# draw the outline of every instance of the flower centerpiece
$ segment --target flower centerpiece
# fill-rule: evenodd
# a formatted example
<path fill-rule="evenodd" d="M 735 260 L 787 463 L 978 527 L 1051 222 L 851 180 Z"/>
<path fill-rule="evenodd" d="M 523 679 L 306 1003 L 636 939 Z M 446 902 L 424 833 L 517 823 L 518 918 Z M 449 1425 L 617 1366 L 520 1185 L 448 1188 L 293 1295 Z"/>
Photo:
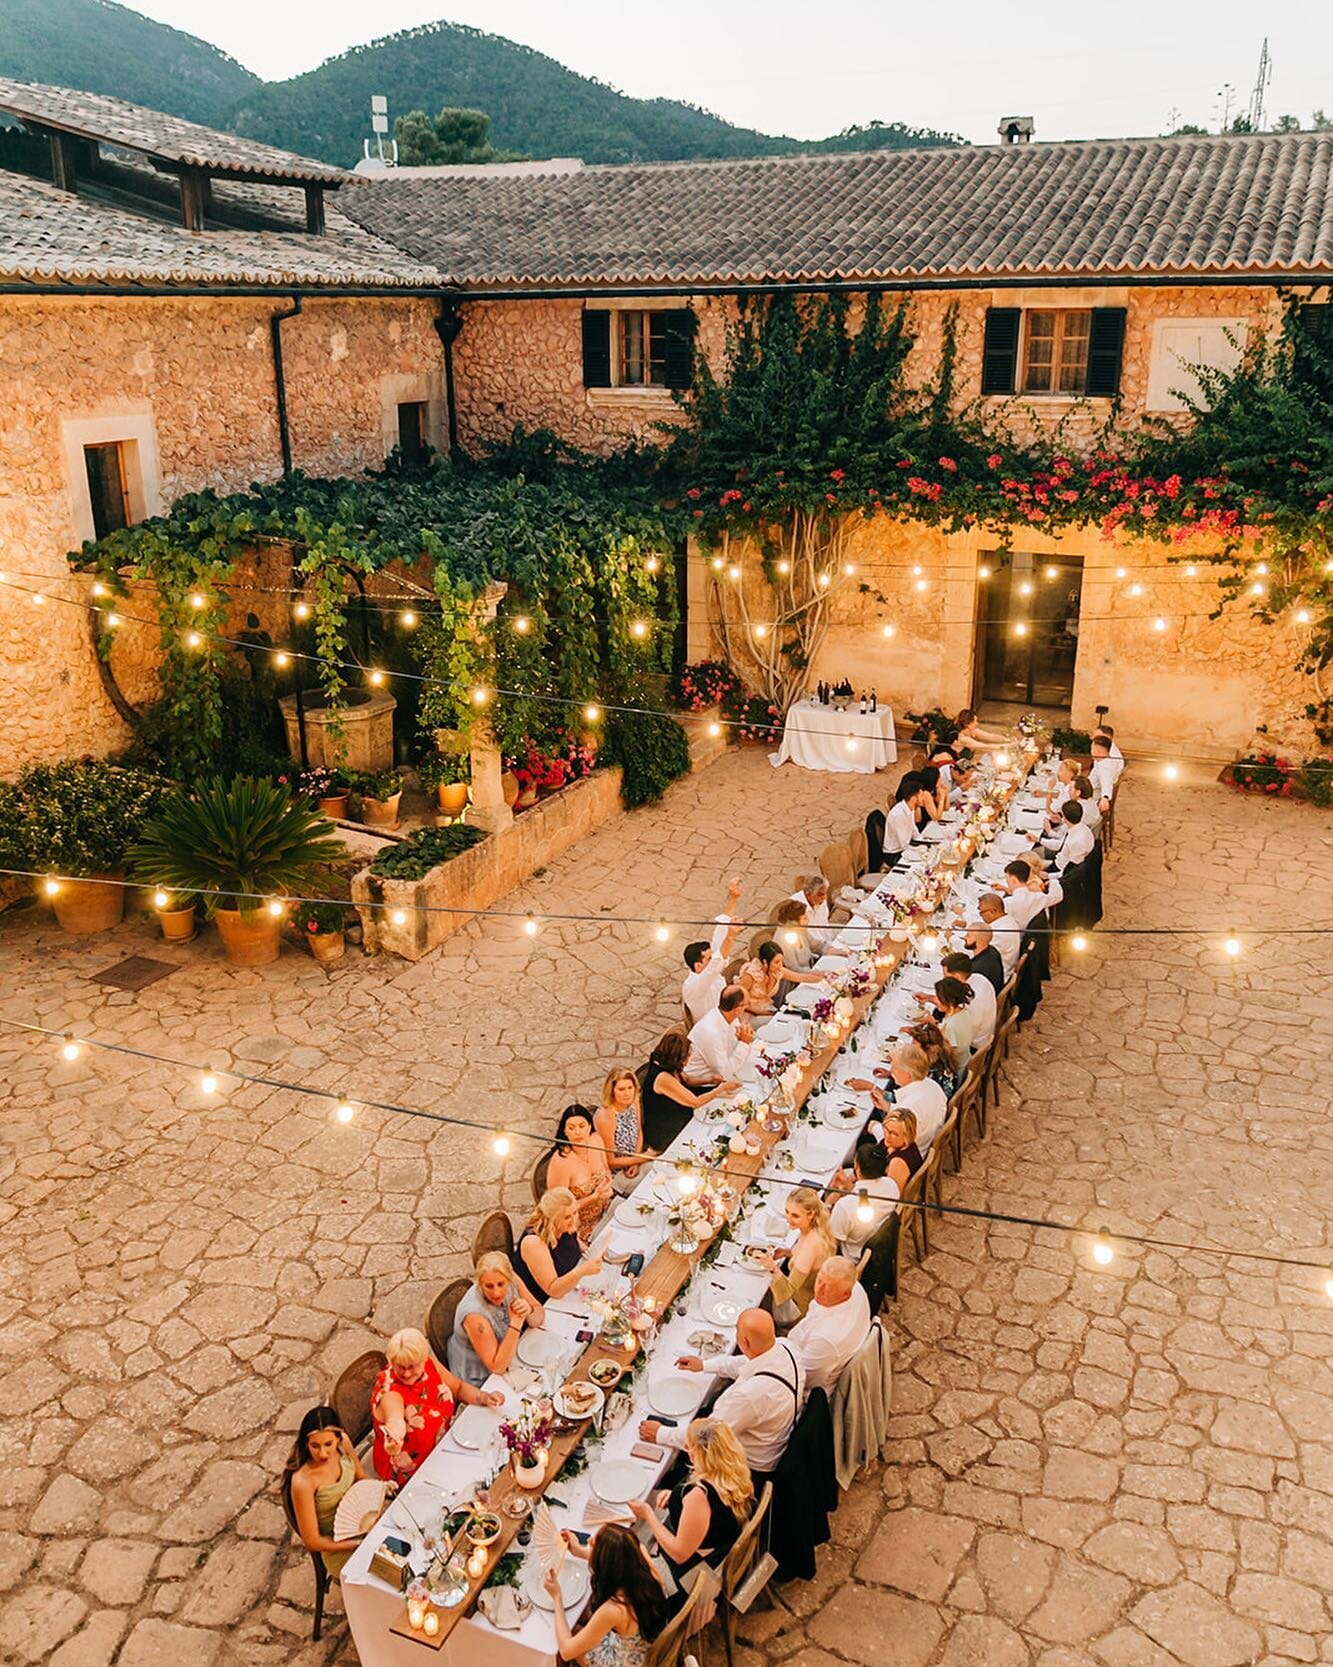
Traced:
<path fill-rule="evenodd" d="M 528 1489 L 539 1487 L 545 1479 L 548 1463 L 549 1448 L 554 1434 L 554 1423 L 546 1403 L 531 1401 L 525 1398 L 517 1415 L 500 1423 L 499 1429 L 501 1437 L 512 1458 L 515 1478 L 519 1486 Z"/>

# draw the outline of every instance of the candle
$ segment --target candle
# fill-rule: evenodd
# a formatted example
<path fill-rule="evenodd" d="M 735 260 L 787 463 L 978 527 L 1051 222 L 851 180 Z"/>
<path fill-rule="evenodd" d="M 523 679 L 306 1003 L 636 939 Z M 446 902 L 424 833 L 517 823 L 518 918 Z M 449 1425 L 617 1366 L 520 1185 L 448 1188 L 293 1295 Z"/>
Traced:
<path fill-rule="evenodd" d="M 426 1637 L 434 1637 L 438 1634 L 440 1627 L 440 1617 L 437 1611 L 431 1608 L 424 1615 L 422 1629 Z"/>
<path fill-rule="evenodd" d="M 409 1626 L 415 1629 L 421 1629 L 424 1615 L 424 1607 L 420 1601 L 415 1599 L 409 1599 L 407 1606 L 407 1617 Z"/>
<path fill-rule="evenodd" d="M 478 1545 L 472 1552 L 467 1561 L 467 1573 L 474 1579 L 479 1578 L 485 1571 L 487 1560 L 486 1549 Z"/>

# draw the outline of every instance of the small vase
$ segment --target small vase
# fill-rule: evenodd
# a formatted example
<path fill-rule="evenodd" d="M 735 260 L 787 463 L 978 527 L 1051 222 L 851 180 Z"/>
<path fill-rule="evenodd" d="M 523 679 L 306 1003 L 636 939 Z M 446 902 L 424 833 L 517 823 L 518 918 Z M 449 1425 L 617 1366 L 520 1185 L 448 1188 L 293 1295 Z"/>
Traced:
<path fill-rule="evenodd" d="M 195 935 L 195 905 L 191 904 L 188 908 L 182 909 L 157 911 L 157 915 L 162 931 L 163 939 L 169 941 L 187 941 Z"/>
<path fill-rule="evenodd" d="M 374 827 L 393 827 L 397 824 L 401 791 L 381 801 L 364 796 L 362 813 L 364 825 Z"/>
<path fill-rule="evenodd" d="M 317 802 L 317 807 L 321 813 L 333 820 L 338 820 L 346 817 L 349 794 L 346 792 L 321 797 Z"/>
<path fill-rule="evenodd" d="M 463 813 L 467 805 L 470 785 L 466 782 L 442 783 L 437 785 L 437 800 L 440 811 L 444 814 L 457 817 Z"/>
<path fill-rule="evenodd" d="M 532 1463 L 525 1462 L 516 1454 L 514 1458 L 514 1473 L 517 1484 L 522 1488 L 529 1490 L 539 1488 L 545 1481 L 548 1465 L 547 1453 L 543 1450 Z"/>
<path fill-rule="evenodd" d="M 322 964 L 331 964 L 341 960 L 345 951 L 345 938 L 342 929 L 328 933 L 307 933 L 306 939 L 313 957 Z"/>

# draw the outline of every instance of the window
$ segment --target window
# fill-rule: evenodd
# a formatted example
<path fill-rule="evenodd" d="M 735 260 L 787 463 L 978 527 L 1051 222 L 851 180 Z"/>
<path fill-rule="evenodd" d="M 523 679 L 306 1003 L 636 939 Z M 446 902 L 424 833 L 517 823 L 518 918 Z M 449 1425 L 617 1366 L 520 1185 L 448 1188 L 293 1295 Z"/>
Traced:
<path fill-rule="evenodd" d="M 693 380 L 693 348 L 695 317 L 690 308 L 589 308 L 583 312 L 582 335 L 584 386 L 591 388 L 688 388 Z"/>
<path fill-rule="evenodd" d="M 83 446 L 83 452 L 95 539 L 100 539 L 129 525 L 132 519 L 126 471 L 125 442 L 107 442 Z"/>
<path fill-rule="evenodd" d="M 619 312 L 614 315 L 617 331 L 617 384 L 635 386 L 666 386 L 667 313 L 643 310 Z"/>
<path fill-rule="evenodd" d="M 1030 393 L 1056 393 L 1076 395 L 1086 392 L 1092 311 L 1033 311 L 1026 312 L 1025 321 L 1022 391 Z"/>
<path fill-rule="evenodd" d="M 403 462 L 410 465 L 420 463 L 424 458 L 428 448 L 426 427 L 427 419 L 427 406 L 425 401 L 408 401 L 397 403 L 398 448 Z"/>

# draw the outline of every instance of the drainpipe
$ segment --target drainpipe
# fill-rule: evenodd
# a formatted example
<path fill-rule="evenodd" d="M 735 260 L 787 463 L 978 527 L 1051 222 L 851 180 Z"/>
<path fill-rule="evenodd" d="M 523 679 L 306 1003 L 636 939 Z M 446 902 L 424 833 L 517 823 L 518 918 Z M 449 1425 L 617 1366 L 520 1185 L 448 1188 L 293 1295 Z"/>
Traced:
<path fill-rule="evenodd" d="M 439 314 L 434 321 L 434 327 L 442 344 L 444 359 L 447 434 L 450 457 L 458 452 L 458 440 L 452 347 L 463 326 L 463 317 L 454 301 L 441 296 Z"/>
<path fill-rule="evenodd" d="M 303 298 L 298 294 L 291 297 L 291 306 L 272 315 L 270 322 L 278 424 L 284 477 L 290 476 L 292 469 L 292 454 L 287 405 L 282 343 L 281 326 L 284 321 L 303 312 Z"/>

